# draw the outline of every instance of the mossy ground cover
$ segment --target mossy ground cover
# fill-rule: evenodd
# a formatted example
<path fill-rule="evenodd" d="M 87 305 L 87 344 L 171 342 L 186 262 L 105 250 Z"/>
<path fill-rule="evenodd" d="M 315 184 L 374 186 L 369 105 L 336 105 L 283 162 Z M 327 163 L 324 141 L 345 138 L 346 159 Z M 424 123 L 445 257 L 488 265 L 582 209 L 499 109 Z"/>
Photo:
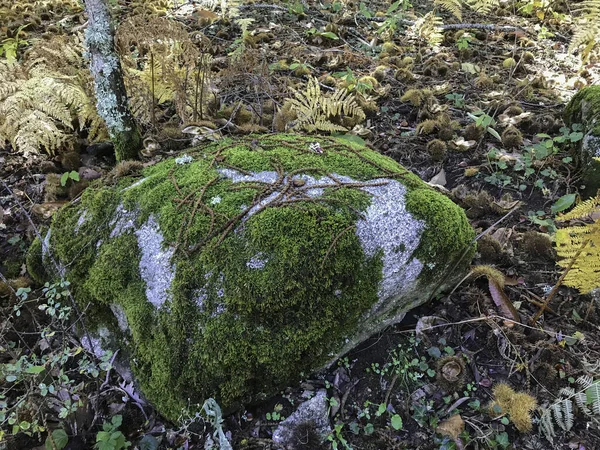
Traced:
<path fill-rule="evenodd" d="M 408 210 L 428 225 L 423 241 L 415 253 L 426 267 L 423 289 L 444 275 L 432 264 L 455 260 L 470 246 L 473 233 L 461 210 L 394 161 L 358 145 L 322 136 L 275 135 L 229 140 L 189 151 L 192 161 L 184 164 L 174 158 L 145 169 L 138 179 L 121 180 L 117 187 L 88 188 L 79 202 L 62 210 L 53 221 L 49 243 L 53 255 L 64 266 L 79 303 L 88 306 L 89 327 L 109 326 L 112 332 L 129 342 L 133 371 L 144 392 L 163 413 L 175 420 L 189 399 L 195 403 L 214 395 L 225 407 L 258 399 L 323 365 L 357 326 L 360 318 L 377 301 L 382 269 L 381 254 L 366 256 L 353 225 L 370 206 L 370 196 L 360 189 L 379 179 L 398 180 L 406 184 Z M 131 226 L 136 229 L 155 219 L 166 246 L 175 250 L 174 257 L 167 262 L 176 274 L 166 302 L 157 309 L 147 299 L 148 286 L 140 273 L 141 250 Z M 235 183 L 218 171 L 226 169 L 239 174 L 273 172 L 275 182 L 248 181 Z M 306 184 L 302 176 L 348 178 L 356 181 L 323 185 L 321 196 L 310 195 L 316 185 Z M 122 307 L 132 334 L 122 334 L 110 309 L 112 303 Z M 264 200 L 278 191 L 280 200 L 266 205 Z M 312 142 L 320 142 L 318 152 L 310 149 Z M 35 273 L 35 261 L 31 257 L 31 273 Z"/>

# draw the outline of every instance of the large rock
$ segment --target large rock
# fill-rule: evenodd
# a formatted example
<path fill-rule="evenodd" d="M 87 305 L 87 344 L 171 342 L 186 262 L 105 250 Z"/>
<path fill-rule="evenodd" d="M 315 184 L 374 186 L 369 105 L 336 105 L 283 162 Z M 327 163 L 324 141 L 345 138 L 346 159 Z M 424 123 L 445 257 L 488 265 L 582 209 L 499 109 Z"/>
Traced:
<path fill-rule="evenodd" d="M 463 272 L 472 255 L 474 233 L 461 209 L 392 160 L 366 148 L 333 138 L 274 135 L 223 141 L 145 169 L 141 179 L 122 178 L 116 186 L 88 188 L 80 201 L 59 211 L 43 242 L 33 244 L 28 259 L 29 270 L 39 281 L 58 276 L 47 271 L 52 257 L 59 263 L 58 272 L 70 279 L 76 300 L 86 307 L 86 320 L 93 337 L 84 340 L 98 353 L 107 348 L 121 348 L 129 357 L 131 369 L 147 398 L 169 417 L 176 418 L 183 407 L 213 395 L 225 407 L 262 398 L 327 364 L 366 338 L 403 318 L 405 312 L 429 299 Z"/>
<path fill-rule="evenodd" d="M 582 181 L 585 186 L 584 195 L 587 197 L 595 195 L 600 186 L 600 86 L 590 86 L 582 89 L 574 95 L 565 109 L 564 116 L 565 123 L 569 126 L 576 123 L 583 125 L 585 134 L 581 146 L 579 161 L 582 171 Z"/>

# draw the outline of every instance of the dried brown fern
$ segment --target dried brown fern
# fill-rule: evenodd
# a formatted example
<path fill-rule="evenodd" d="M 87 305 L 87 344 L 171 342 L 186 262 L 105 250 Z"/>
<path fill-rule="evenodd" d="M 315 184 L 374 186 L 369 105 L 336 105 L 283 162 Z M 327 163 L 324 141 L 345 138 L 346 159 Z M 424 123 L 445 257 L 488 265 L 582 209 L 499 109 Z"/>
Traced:
<path fill-rule="evenodd" d="M 210 84 L 209 67 L 211 58 L 209 54 L 200 52 L 183 25 L 168 18 L 136 16 L 121 24 L 116 34 L 117 47 L 122 55 L 123 64 L 126 69 L 125 77 L 126 85 L 130 95 L 130 104 L 132 111 L 140 123 L 148 125 L 156 123 L 155 110 L 162 105 L 173 105 L 182 123 L 203 118 L 203 113 L 210 98 L 209 88 Z M 201 39 L 200 47 L 208 44 Z"/>
<path fill-rule="evenodd" d="M 434 4 L 450 12 L 460 20 L 462 20 L 462 12 L 463 6 L 467 6 L 474 11 L 481 14 L 489 14 L 493 8 L 499 5 L 499 0 L 434 0 Z"/>
<path fill-rule="evenodd" d="M 0 85 L 0 139 L 10 142 L 14 149 L 27 155 L 39 153 L 43 151 L 53 154 L 61 150 L 71 148 L 75 143 L 77 137 L 75 132 L 77 125 L 81 131 L 88 126 L 90 141 L 103 134 L 103 124 L 96 111 L 94 98 L 90 90 L 91 82 L 82 57 L 83 45 L 75 38 L 57 36 L 50 40 L 36 43 L 25 55 L 21 62 L 10 63 L 0 62 L 0 78 L 7 81 Z"/>
<path fill-rule="evenodd" d="M 310 132 L 320 131 L 331 132 L 342 132 L 347 131 L 347 128 L 335 122 L 341 122 L 344 116 L 349 117 L 358 122 L 364 120 L 365 115 L 362 109 L 356 102 L 351 94 L 346 90 L 337 90 L 329 96 L 325 96 L 321 91 L 317 78 L 311 77 L 309 80 L 305 91 L 294 91 L 295 98 L 289 99 L 286 102 L 290 105 L 290 109 L 296 113 L 297 118 L 294 122 L 289 124 L 288 128 L 299 130 L 304 130 Z"/>
<path fill-rule="evenodd" d="M 430 11 L 422 17 L 416 20 L 412 28 L 414 34 L 419 37 L 426 40 L 431 45 L 439 45 L 443 39 L 442 30 L 441 26 L 443 25 L 442 19 L 436 15 L 434 11 Z"/>
<path fill-rule="evenodd" d="M 600 40 L 600 0 L 585 0 L 577 10 L 580 14 L 580 19 L 575 29 L 574 34 L 570 42 L 569 51 L 573 52 L 583 46 L 582 57 L 586 61 L 592 49 L 597 45 Z"/>

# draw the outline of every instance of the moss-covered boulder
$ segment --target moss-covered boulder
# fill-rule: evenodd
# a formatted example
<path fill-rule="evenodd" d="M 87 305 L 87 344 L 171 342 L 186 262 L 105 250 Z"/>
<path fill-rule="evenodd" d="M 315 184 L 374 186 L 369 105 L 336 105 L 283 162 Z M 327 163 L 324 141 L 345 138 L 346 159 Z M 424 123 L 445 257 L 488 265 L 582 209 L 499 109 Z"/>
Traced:
<path fill-rule="evenodd" d="M 600 86 L 590 86 L 582 89 L 574 95 L 565 109 L 563 117 L 565 122 L 568 126 L 578 123 L 583 125 L 585 135 L 582 141 L 579 162 L 582 169 L 582 182 L 585 186 L 584 195 L 587 196 L 595 195 L 600 187 L 600 152 Z"/>
<path fill-rule="evenodd" d="M 402 319 L 406 311 L 428 300 L 463 270 L 472 257 L 474 233 L 461 209 L 389 158 L 358 145 L 328 137 L 269 135 L 222 141 L 146 168 L 138 179 L 121 178 L 116 186 L 89 188 L 80 200 L 58 212 L 43 242 L 35 242 L 28 255 L 29 270 L 40 280 L 58 275 L 47 273 L 51 254 L 59 264 L 58 272 L 70 279 L 76 300 L 86 307 L 86 319 L 93 338 L 83 340 L 96 351 L 117 347 L 129 355 L 131 369 L 147 398 L 169 417 L 176 418 L 184 406 L 212 395 L 225 407 L 262 398 L 322 367 L 369 336 Z"/>

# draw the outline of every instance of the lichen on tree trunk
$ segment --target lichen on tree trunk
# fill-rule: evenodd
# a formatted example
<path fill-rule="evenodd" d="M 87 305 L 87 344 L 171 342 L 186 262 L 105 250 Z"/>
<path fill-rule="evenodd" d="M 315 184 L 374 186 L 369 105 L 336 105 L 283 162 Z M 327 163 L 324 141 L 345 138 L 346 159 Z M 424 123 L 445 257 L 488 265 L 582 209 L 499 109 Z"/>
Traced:
<path fill-rule="evenodd" d="M 85 0 L 85 6 L 88 17 L 88 26 L 86 32 L 86 44 L 90 58 L 90 69 L 94 78 L 98 112 L 105 122 L 114 145 L 116 160 L 136 159 L 141 145 L 141 137 L 139 129 L 129 109 L 120 61 L 114 47 L 113 29 L 111 25 L 110 16 L 106 0 Z"/>

